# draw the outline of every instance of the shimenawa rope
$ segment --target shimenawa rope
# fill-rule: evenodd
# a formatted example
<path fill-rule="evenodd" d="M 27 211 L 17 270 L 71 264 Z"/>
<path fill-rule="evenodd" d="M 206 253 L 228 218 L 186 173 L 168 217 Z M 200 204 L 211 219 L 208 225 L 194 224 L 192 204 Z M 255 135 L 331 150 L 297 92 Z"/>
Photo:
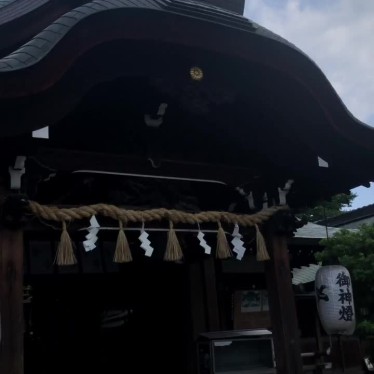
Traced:
<path fill-rule="evenodd" d="M 258 261 L 265 261 L 270 259 L 266 247 L 266 243 L 258 225 L 262 224 L 269 219 L 276 213 L 282 210 L 288 210 L 287 206 L 270 207 L 251 215 L 243 215 L 226 212 L 210 211 L 195 213 L 190 213 L 177 210 L 169 210 L 164 208 L 138 211 L 123 209 L 113 205 L 100 204 L 70 208 L 61 208 L 43 205 L 33 201 L 29 201 L 29 208 L 32 214 L 40 218 L 51 221 L 62 222 L 63 228 L 61 238 L 56 257 L 56 264 L 61 265 L 71 265 L 77 262 L 74 253 L 72 243 L 66 228 L 66 222 L 88 219 L 95 215 L 101 215 L 119 221 L 119 231 L 114 258 L 114 262 L 128 262 L 132 261 L 131 251 L 123 227 L 123 223 L 144 223 L 154 221 L 168 220 L 170 226 L 164 260 L 169 261 L 177 261 L 183 259 L 183 254 L 173 226 L 181 223 L 194 225 L 204 223 L 218 223 L 217 243 L 216 256 L 221 259 L 233 256 L 220 222 L 228 224 L 238 224 L 244 227 L 256 227 L 257 257 Z"/>

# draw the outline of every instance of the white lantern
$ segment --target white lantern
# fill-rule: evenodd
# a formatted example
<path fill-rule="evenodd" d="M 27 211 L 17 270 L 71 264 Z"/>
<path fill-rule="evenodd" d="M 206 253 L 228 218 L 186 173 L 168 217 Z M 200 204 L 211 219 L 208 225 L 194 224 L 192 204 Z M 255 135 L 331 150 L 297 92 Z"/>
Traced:
<path fill-rule="evenodd" d="M 324 329 L 328 335 L 336 334 L 345 335 L 352 335 L 355 329 L 355 312 L 351 278 L 348 270 L 341 265 L 323 266 L 317 271 L 315 281 L 317 307 L 321 322 Z"/>

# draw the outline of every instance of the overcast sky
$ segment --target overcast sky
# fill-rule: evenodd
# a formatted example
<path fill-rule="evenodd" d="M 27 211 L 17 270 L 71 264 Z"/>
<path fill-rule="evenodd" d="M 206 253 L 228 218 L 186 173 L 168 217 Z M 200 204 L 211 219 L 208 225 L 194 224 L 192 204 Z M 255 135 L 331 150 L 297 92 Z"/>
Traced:
<path fill-rule="evenodd" d="M 246 0 L 245 16 L 285 38 L 301 49 L 319 65 L 352 114 L 362 121 L 374 127 L 374 0 Z M 354 190 L 358 195 L 353 204 L 353 208 L 355 208 L 374 203 L 374 183 L 371 188 L 360 187 Z"/>

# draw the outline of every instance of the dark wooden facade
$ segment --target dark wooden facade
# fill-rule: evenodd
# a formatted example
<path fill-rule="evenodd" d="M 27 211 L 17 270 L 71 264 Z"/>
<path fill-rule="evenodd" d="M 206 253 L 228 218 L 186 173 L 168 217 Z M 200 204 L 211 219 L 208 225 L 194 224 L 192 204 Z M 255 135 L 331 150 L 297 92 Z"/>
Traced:
<path fill-rule="evenodd" d="M 75 205 L 104 202 L 130 207 L 146 208 L 158 206 L 191 210 L 231 210 L 244 213 L 261 209 L 264 202 L 270 205 L 281 203 L 279 191 L 288 181 L 294 180 L 286 200 L 294 210 L 299 210 L 318 201 L 362 184 L 367 185 L 374 177 L 374 132 L 349 113 L 325 77 L 310 59 L 288 42 L 240 15 L 244 2 L 232 1 L 228 11 L 208 5 L 214 1 L 153 0 L 39 1 L 16 0 L 0 9 L 0 107 L 2 124 L 0 128 L 1 172 L 4 197 L 20 192 L 44 204 Z M 279 373 L 300 373 L 301 365 L 285 236 L 292 233 L 294 222 L 288 215 L 281 215 L 270 224 L 267 240 L 273 259 L 266 265 Z M 0 368 L 6 367 L 10 374 L 22 374 L 21 282 L 22 244 L 20 231 L 11 234 L 6 226 L 18 227 L 3 208 L 3 227 L 0 235 L 1 325 L 7 326 L 2 335 L 0 354 Z M 207 261 L 186 269 L 187 288 L 192 298 L 191 314 L 199 317 L 193 318 L 192 329 L 195 334 L 203 328 L 214 330 L 220 328 L 219 317 L 211 306 L 217 305 L 212 262 Z M 15 190 L 9 191 L 9 166 L 15 175 L 24 165 L 15 165 L 16 156 L 26 156 L 25 173 L 19 186 L 15 178 Z M 31 132 L 49 125 L 49 140 L 31 138 Z M 201 302 L 206 296 L 209 301 L 205 321 L 201 320 Z M 190 71 L 199 68 L 203 78 L 196 81 Z M 327 162 L 329 168 L 319 167 L 318 157 Z M 140 183 L 137 179 L 155 180 L 154 184 Z M 248 208 L 249 193 L 254 203 Z"/>

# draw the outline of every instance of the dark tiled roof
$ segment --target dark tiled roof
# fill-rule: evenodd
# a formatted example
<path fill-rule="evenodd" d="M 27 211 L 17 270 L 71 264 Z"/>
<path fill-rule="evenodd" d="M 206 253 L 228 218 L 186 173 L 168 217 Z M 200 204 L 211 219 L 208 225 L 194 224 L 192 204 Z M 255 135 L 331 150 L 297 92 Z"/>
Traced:
<path fill-rule="evenodd" d="M 240 14 L 243 14 L 245 0 L 205 0 L 203 1 L 220 7 L 225 9 L 229 9 L 236 12 Z"/>
<path fill-rule="evenodd" d="M 6 6 L 15 1 L 17 0 L 0 0 L 0 8 L 2 8 Z"/>
<path fill-rule="evenodd" d="M 370 204 L 372 205 L 365 206 L 345 213 L 344 214 L 321 221 L 317 222 L 320 224 L 326 224 L 330 226 L 337 227 L 353 222 L 370 217 L 374 217 L 374 204 Z"/>
<path fill-rule="evenodd" d="M 303 284 L 307 283 L 312 282 L 315 280 L 316 272 L 320 269 L 321 265 L 314 264 L 310 264 L 307 266 L 303 266 L 300 268 L 293 268 L 292 271 L 292 284 L 295 285 Z"/>
<path fill-rule="evenodd" d="M 16 19 L 31 12 L 40 7 L 46 4 L 50 0 L 4 0 L 2 1 L 0 0 L 0 26 L 8 22 Z"/>
<path fill-rule="evenodd" d="M 62 16 L 20 48 L 14 52 L 0 60 L 0 72 L 5 72 L 17 70 L 25 68 L 36 63 L 44 57 L 75 25 L 85 18 L 97 13 L 114 9 L 135 7 L 131 1 L 123 0 L 99 0 L 88 3 L 76 8 Z M 151 3 L 157 6 L 154 1 L 144 0 L 151 9 Z"/>
<path fill-rule="evenodd" d="M 85 4 L 70 11 L 62 16 L 20 48 L 2 59 L 0 59 L 0 73 L 4 73 L 23 69 L 35 64 L 47 55 L 72 28 L 84 19 L 101 12 L 112 11 L 118 9 L 127 9 L 142 8 L 151 11 L 163 11 L 182 14 L 183 16 L 198 18 L 210 22 L 214 22 L 222 25 L 247 31 L 276 40 L 294 48 L 296 48 L 286 40 L 240 15 L 214 6 L 196 1 L 185 0 L 97 0 Z"/>
<path fill-rule="evenodd" d="M 334 235 L 341 230 L 341 229 L 333 227 L 327 227 L 320 224 L 316 224 L 310 222 L 305 225 L 297 230 L 295 234 L 295 238 L 319 239 L 323 239 L 327 237 L 328 234 L 328 236 L 332 236 Z"/>
<path fill-rule="evenodd" d="M 289 80 L 301 83 L 316 100 L 309 102 L 311 109 L 318 101 L 327 114 L 325 120 L 309 124 L 309 133 L 314 138 L 323 130 L 325 138 L 341 139 L 341 149 L 360 147 L 355 163 L 372 172 L 370 153 L 373 149 L 374 131 L 357 120 L 349 113 L 319 68 L 309 58 L 293 45 L 279 36 L 236 13 L 198 1 L 188 0 L 94 0 L 65 13 L 20 48 L 0 59 L 0 96 L 4 98 L 19 97 L 49 89 L 64 75 L 68 68 L 79 56 L 100 43 L 120 37 L 136 40 L 137 33 L 143 38 L 151 38 L 153 30 L 146 28 L 152 18 L 158 21 L 151 26 L 161 30 L 159 42 L 168 41 L 206 49 L 260 64 L 287 76 Z M 361 177 L 361 173 L 352 168 L 352 182 L 348 183 L 349 188 L 372 181 L 372 175 Z M 166 36 L 167 31 L 163 22 L 167 17 L 175 25 L 183 24 L 181 32 L 174 35 Z M 6 7 L 23 4 L 25 7 L 46 2 L 51 5 L 47 0 L 18 0 Z M 318 155 L 330 154 L 331 149 L 319 144 L 320 134 L 314 146 Z M 131 30 L 118 26 L 122 18 L 132 22 Z M 117 26 L 111 29 L 110 16 L 116 14 Z M 205 32 L 209 29 L 213 32 L 209 35 L 201 35 L 201 40 L 195 36 L 197 32 Z M 296 121 L 301 121 L 304 114 L 300 113 L 292 117 Z M 101 34 L 95 34 L 95 28 L 101 21 Z M 46 71 L 49 56 L 52 64 Z M 4 12 L 0 10 L 0 24 Z M 138 30 L 137 19 L 142 26 Z M 335 158 L 330 155 L 332 165 Z M 75 49 L 75 35 L 78 38 Z M 217 39 L 227 35 L 222 41 Z M 68 41 L 64 45 L 63 38 Z M 317 114 L 317 108 L 312 112 Z M 288 83 L 284 87 L 286 92 Z M 25 76 L 28 80 L 25 85 Z"/>

